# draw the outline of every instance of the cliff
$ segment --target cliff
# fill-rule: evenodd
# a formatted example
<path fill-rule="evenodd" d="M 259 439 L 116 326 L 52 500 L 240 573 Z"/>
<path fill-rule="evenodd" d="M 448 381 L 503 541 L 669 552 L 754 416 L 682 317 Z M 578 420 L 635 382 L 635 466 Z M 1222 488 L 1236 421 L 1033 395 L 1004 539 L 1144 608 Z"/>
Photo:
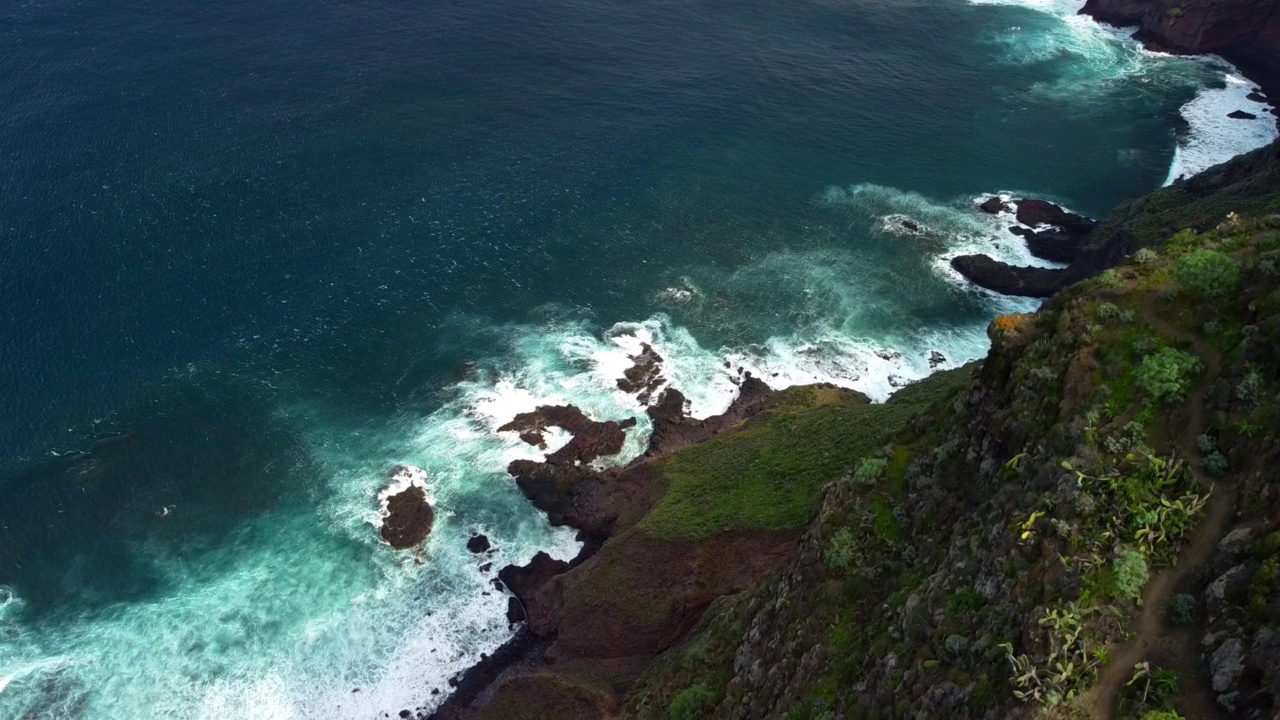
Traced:
<path fill-rule="evenodd" d="M 1079 246 L 1075 259 L 1063 270 L 1011 266 L 982 255 L 960 256 L 953 260 L 952 265 L 974 283 L 1001 293 L 1048 297 L 1072 284 L 1095 277 L 1123 261 L 1140 248 L 1161 249 L 1180 229 L 1203 231 L 1215 227 L 1230 211 L 1255 218 L 1280 213 L 1280 140 L 1136 199 L 1119 205 L 1078 240 Z"/>
<path fill-rule="evenodd" d="M 1280 3 L 1276 0 L 1088 0 L 1082 11 L 1100 21 L 1119 26 L 1137 26 L 1135 37 L 1154 49 L 1183 54 L 1218 54 L 1240 67 L 1249 77 L 1269 91 L 1274 90 L 1280 75 Z"/>
<path fill-rule="evenodd" d="M 1150 198 L 1128 226 L 1137 242 L 1163 246 L 1137 253 L 1097 278 L 1064 290 L 1035 314 L 1000 317 L 990 327 L 993 349 L 983 362 L 908 386 L 883 406 L 830 387 L 795 388 L 778 394 L 758 390 L 725 420 L 696 423 L 697 444 L 676 443 L 619 471 L 578 474 L 540 485 L 536 502 L 565 518 L 595 514 L 593 554 L 570 567 L 545 567 L 512 585 L 530 616 L 514 663 L 489 667 L 439 713 L 456 718 L 762 718 L 1275 717 L 1280 704 L 1280 323 L 1280 229 L 1270 220 L 1232 216 L 1201 232 L 1161 233 L 1183 223 L 1179 215 L 1158 221 Z M 687 423 L 669 401 L 657 418 L 669 443 Z"/>

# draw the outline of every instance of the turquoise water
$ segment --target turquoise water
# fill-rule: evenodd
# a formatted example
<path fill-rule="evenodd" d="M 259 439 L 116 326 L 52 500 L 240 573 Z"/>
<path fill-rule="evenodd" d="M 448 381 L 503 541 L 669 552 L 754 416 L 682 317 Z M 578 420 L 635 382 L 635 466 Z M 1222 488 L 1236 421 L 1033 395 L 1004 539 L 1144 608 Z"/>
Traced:
<path fill-rule="evenodd" d="M 973 250 L 1030 263 L 1004 219 L 975 214 L 973 200 L 1000 191 L 1046 196 L 1093 215 L 1186 171 L 1268 140 L 1274 129 L 1222 120 L 1248 89 L 1206 62 L 1152 55 L 1060 7 L 895 2 L 735 3 L 351 4 L 338 2 L 110 3 L 32 2 L 0 9 L 0 208 L 0 451 L 0 716 L 46 718 L 364 718 L 435 706 L 452 676 L 509 637 L 505 599 L 479 565 L 525 561 L 540 549 L 568 559 L 578 544 L 528 505 L 504 472 L 509 460 L 538 455 L 496 427 L 543 402 L 574 402 L 596 418 L 640 417 L 619 463 L 639 452 L 648 431 L 641 406 L 613 386 L 642 340 L 659 348 L 669 384 L 686 392 L 699 416 L 725 408 L 736 389 L 723 361 L 744 365 L 775 385 L 830 380 L 884 399 L 897 382 L 923 377 L 934 349 L 952 366 L 985 353 L 984 327 L 995 313 L 1034 306 L 977 291 L 950 274 L 947 259 Z M 377 539 L 379 501 L 397 464 L 420 468 L 438 511 L 435 533 L 418 552 L 395 552 Z M 471 532 L 484 531 L 500 550 L 484 561 L 464 549 Z"/>

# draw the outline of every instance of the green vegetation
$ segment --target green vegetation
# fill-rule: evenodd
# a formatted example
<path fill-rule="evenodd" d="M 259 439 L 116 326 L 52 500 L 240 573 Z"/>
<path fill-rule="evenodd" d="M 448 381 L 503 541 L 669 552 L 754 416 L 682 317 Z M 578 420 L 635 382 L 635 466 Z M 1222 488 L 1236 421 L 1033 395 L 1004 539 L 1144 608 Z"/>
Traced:
<path fill-rule="evenodd" d="M 855 472 L 853 478 L 856 483 L 866 485 L 872 485 L 882 476 L 888 463 L 887 460 L 880 458 L 867 458 L 862 461 Z"/>
<path fill-rule="evenodd" d="M 1180 717 L 1172 708 L 1172 703 L 1179 691 L 1180 682 L 1176 673 L 1170 670 L 1155 668 L 1148 661 L 1137 664 L 1121 695 L 1120 704 L 1123 718 L 1161 718 Z"/>
<path fill-rule="evenodd" d="M 1149 578 L 1149 570 L 1145 557 L 1140 553 L 1129 548 L 1120 552 L 1113 564 L 1114 578 L 1117 591 L 1121 596 L 1133 599 L 1138 599 Z"/>
<path fill-rule="evenodd" d="M 857 556 L 857 548 L 856 543 L 850 528 L 842 528 L 832 538 L 825 556 L 825 560 L 830 570 L 839 571 L 850 568 Z"/>
<path fill-rule="evenodd" d="M 1144 265 L 1151 264 L 1159 258 L 1159 253 L 1150 248 L 1141 248 L 1131 257 L 1137 264 Z"/>
<path fill-rule="evenodd" d="M 1189 388 L 1194 375 L 1200 372 L 1203 366 L 1200 360 L 1193 355 L 1171 348 L 1166 347 L 1145 358 L 1135 372 L 1136 382 L 1143 389 L 1158 403 L 1167 403 L 1181 400 Z"/>
<path fill-rule="evenodd" d="M 1001 644 L 1013 671 L 1014 695 L 1020 699 L 1052 706 L 1071 700 L 1093 682 L 1100 659 L 1095 651 L 1097 647 L 1086 631 L 1085 619 L 1096 610 L 1081 607 L 1074 603 L 1068 603 L 1058 607 L 1047 608 L 1038 624 L 1044 631 L 1049 650 L 1044 663 L 1033 663 L 1026 654 L 1015 655 L 1011 643 Z"/>
<path fill-rule="evenodd" d="M 700 720 L 710 708 L 715 701 L 715 696 L 706 684 L 698 683 L 687 688 L 678 694 L 671 703 L 669 714 L 670 720 Z"/>
<path fill-rule="evenodd" d="M 1196 600 L 1194 596 L 1186 593 L 1180 593 L 1169 598 L 1166 607 L 1166 616 L 1170 624 L 1179 627 L 1191 626 L 1195 616 Z"/>
<path fill-rule="evenodd" d="M 682 450 L 655 464 L 670 484 L 665 495 L 638 526 L 642 531 L 662 537 L 700 538 L 729 529 L 754 528 L 780 530 L 802 527 L 809 519 L 822 487 L 848 473 L 855 459 L 867 457 L 904 431 L 908 422 L 927 406 L 955 392 L 969 380 L 971 370 L 964 368 L 937 374 L 899 392 L 886 404 L 874 405 L 849 392 L 816 407 L 793 403 L 784 411 L 769 412 L 762 420 L 708 442 Z M 874 473 L 877 478 L 886 470 L 886 460 L 858 461 L 857 473 Z"/>
<path fill-rule="evenodd" d="M 1240 280 L 1240 268 L 1238 262 L 1223 252 L 1203 248 L 1192 251 L 1178 260 L 1174 267 L 1174 276 L 1181 284 L 1206 297 L 1213 298 L 1221 298 L 1232 292 L 1238 287 Z"/>

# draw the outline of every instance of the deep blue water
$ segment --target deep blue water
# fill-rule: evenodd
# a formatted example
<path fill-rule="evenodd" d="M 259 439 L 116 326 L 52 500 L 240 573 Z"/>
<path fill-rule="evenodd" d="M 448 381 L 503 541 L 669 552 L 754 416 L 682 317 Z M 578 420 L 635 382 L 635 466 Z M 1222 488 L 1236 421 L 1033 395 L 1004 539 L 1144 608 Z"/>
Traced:
<path fill-rule="evenodd" d="M 548 398 L 571 399 L 602 415 L 642 412 L 611 390 L 611 377 L 633 335 L 660 341 L 677 383 L 709 413 L 732 393 L 719 362 L 733 357 L 784 383 L 829 378 L 883 395 L 888 372 L 918 378 L 933 347 L 957 362 L 983 353 L 982 328 L 994 313 L 1017 305 L 969 289 L 943 272 L 948 255 L 970 248 L 1022 259 L 1015 239 L 970 210 L 973 197 L 1005 189 L 1045 195 L 1092 214 L 1161 184 L 1186 125 L 1178 110 L 1221 73 L 1193 61 L 1149 56 L 1093 26 L 1029 7 L 863 0 L 788 3 L 650 0 L 525 2 L 53 0 L 0 7 L 0 601 L 0 715 L 39 717 L 192 717 L 194 702 L 210 717 L 357 717 L 430 704 L 429 690 L 505 637 L 504 598 L 479 595 L 487 582 L 460 546 L 473 529 L 497 538 L 505 561 L 523 561 L 539 547 L 572 554 L 571 532 L 550 530 L 501 472 L 519 444 L 491 433 L 497 416 Z M 388 467 L 401 462 L 424 468 L 444 515 L 418 565 L 377 542 L 371 522 Z M 924 239 L 884 231 L 898 213 L 926 224 Z M 874 346 L 903 350 L 901 367 L 875 365 Z"/>

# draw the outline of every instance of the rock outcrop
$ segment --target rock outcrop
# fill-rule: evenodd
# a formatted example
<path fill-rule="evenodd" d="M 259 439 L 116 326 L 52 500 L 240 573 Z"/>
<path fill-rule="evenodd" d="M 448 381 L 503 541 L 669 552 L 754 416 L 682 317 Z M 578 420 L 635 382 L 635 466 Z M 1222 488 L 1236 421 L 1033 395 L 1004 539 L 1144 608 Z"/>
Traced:
<path fill-rule="evenodd" d="M 1088 0 L 1081 12 L 1112 25 L 1138 27 L 1134 36 L 1152 49 L 1181 54 L 1217 54 L 1236 64 L 1252 79 L 1268 90 L 1273 90 L 1280 75 L 1280 3 L 1275 0 Z"/>
<path fill-rule="evenodd" d="M 636 395 L 638 401 L 643 405 L 649 404 L 651 398 L 664 382 L 661 372 L 663 359 L 648 343 L 642 343 L 640 354 L 630 357 L 633 365 L 624 371 L 624 377 L 617 380 L 617 386 L 624 392 Z"/>
<path fill-rule="evenodd" d="M 620 422 L 610 421 L 598 422 L 590 419 L 577 407 L 569 406 L 541 406 L 531 412 L 519 414 L 509 422 L 498 428 L 498 432 L 517 432 L 522 440 L 536 447 L 546 449 L 545 434 L 550 427 L 559 427 L 574 435 L 566 445 L 547 456 L 546 463 L 553 465 L 573 465 L 585 463 L 620 452 L 625 441 L 625 431 L 635 426 L 635 418 L 628 418 Z"/>
<path fill-rule="evenodd" d="M 951 260 L 951 266 L 968 280 L 982 287 L 1007 295 L 1042 298 L 1051 296 L 1070 283 L 1070 277 L 1067 271 L 1034 267 L 1013 266 L 984 255 L 959 255 Z"/>
<path fill-rule="evenodd" d="M 1047 297 L 1074 283 L 1094 277 L 1121 263 L 1140 248 L 1160 249 L 1178 232 L 1185 229 L 1204 231 L 1223 223 L 1229 213 L 1259 217 L 1280 213 L 1280 140 L 1144 196 L 1117 206 L 1083 237 L 1068 267 L 1063 271 L 1012 266 L 982 255 L 962 256 L 952 260 L 952 267 L 977 285 L 1006 294 L 1036 297 Z"/>
<path fill-rule="evenodd" d="M 700 421 L 689 416 L 685 396 L 676 389 L 667 389 L 647 411 L 652 423 L 652 431 L 646 455 L 650 457 L 669 453 L 684 447 L 701 442 L 757 413 L 773 393 L 767 384 L 755 377 L 749 372 L 745 372 L 739 386 L 739 395 L 725 413 Z"/>
<path fill-rule="evenodd" d="M 427 498 L 425 490 L 420 485 L 411 485 L 387 499 L 387 513 L 382 522 L 380 536 L 395 549 L 406 549 L 416 546 L 429 536 L 434 522 L 434 512 Z"/>

